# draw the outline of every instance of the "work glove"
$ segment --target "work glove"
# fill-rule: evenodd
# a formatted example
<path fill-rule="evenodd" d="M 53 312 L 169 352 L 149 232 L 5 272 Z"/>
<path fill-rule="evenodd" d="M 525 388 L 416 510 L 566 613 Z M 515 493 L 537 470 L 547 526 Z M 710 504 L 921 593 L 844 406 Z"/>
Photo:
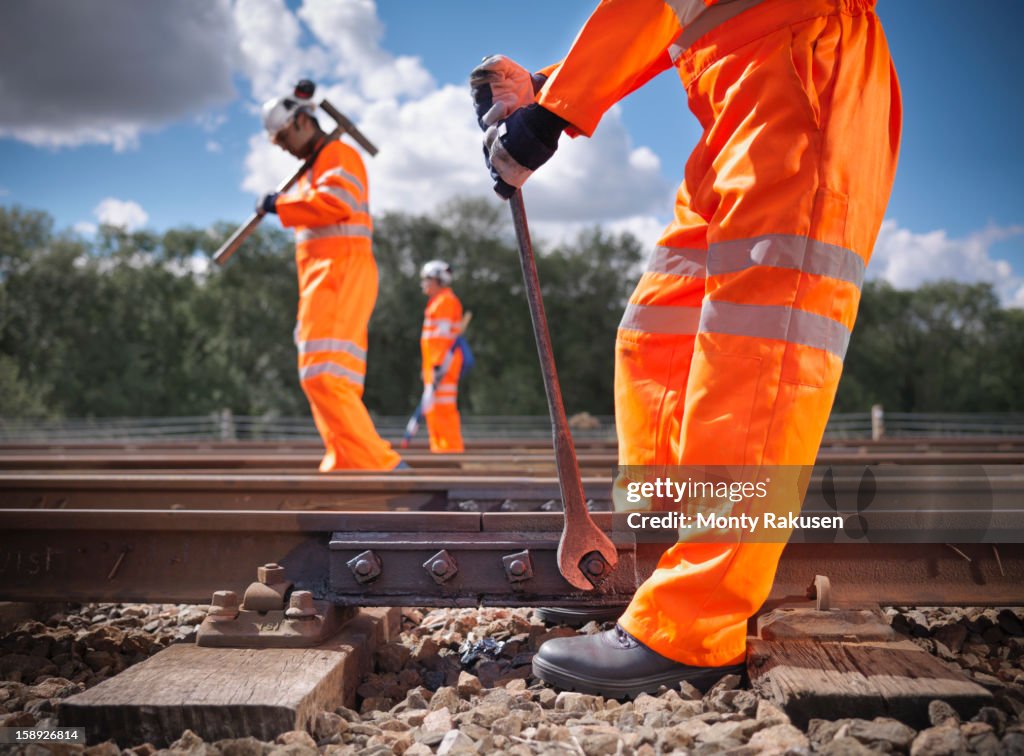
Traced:
<path fill-rule="evenodd" d="M 514 61 L 502 55 L 493 55 L 484 59 L 470 74 L 470 86 L 478 122 L 482 130 L 505 118 L 518 109 L 534 103 L 536 93 L 543 84 L 547 77 L 542 75 L 533 75 Z"/>
<path fill-rule="evenodd" d="M 271 193 L 266 193 L 256 202 L 256 213 L 261 216 L 270 213 L 277 213 L 276 203 L 279 196 L 279 192 L 269 192 Z"/>
<path fill-rule="evenodd" d="M 521 187 L 533 172 L 551 158 L 557 148 L 558 140 L 568 122 L 537 104 L 531 104 L 513 111 L 507 118 L 487 127 L 484 137 L 484 151 L 485 161 L 494 181 L 494 191 L 506 201 Z"/>

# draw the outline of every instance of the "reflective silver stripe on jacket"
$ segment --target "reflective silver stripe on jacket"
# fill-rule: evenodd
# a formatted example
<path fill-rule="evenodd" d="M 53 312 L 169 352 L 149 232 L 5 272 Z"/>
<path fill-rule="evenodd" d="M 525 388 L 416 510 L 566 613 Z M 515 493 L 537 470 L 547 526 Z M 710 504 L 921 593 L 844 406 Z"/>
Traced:
<path fill-rule="evenodd" d="M 424 332 L 433 331 L 436 336 L 448 336 L 454 331 L 454 325 L 452 321 L 443 320 L 433 321 L 429 327 L 425 325 Z"/>
<path fill-rule="evenodd" d="M 707 9 L 707 6 L 703 0 L 665 0 L 666 4 L 673 10 L 681 26 L 685 26 L 693 22 L 695 18 Z"/>
<path fill-rule="evenodd" d="M 362 361 L 366 360 L 366 351 L 351 341 L 336 339 L 324 338 L 326 339 L 314 339 L 301 342 L 297 342 L 298 354 L 307 354 L 336 351 L 345 352 L 353 356 Z"/>
<path fill-rule="evenodd" d="M 726 21 L 759 3 L 764 0 L 719 0 L 714 5 L 706 6 L 703 1 L 693 0 L 666 0 L 666 4 L 670 6 L 683 28 L 680 34 L 668 48 L 668 52 L 673 63 L 678 62 L 679 57 L 700 38 Z"/>
<path fill-rule="evenodd" d="M 865 276 L 865 263 L 859 255 L 848 249 L 796 235 L 772 234 L 748 239 L 711 244 L 707 259 L 708 275 L 719 275 L 741 271 L 758 265 L 763 266 L 794 269 L 811 274 L 825 276 L 861 287 Z"/>
<path fill-rule="evenodd" d="M 360 201 L 350 192 L 342 187 L 331 185 L 321 186 L 316 189 L 317 193 L 330 195 L 342 200 L 355 212 L 360 212 L 364 213 L 368 212 L 368 207 L 366 203 Z"/>
<path fill-rule="evenodd" d="M 364 376 L 337 363 L 331 362 L 323 362 L 300 368 L 299 373 L 300 380 L 307 380 L 323 374 L 328 374 L 338 376 L 346 379 L 359 386 L 363 386 L 365 380 Z"/>
<path fill-rule="evenodd" d="M 817 348 L 832 353 L 841 359 L 845 357 L 851 333 L 843 324 L 824 316 L 786 306 L 743 304 L 706 300 L 703 304 L 699 325 L 699 333 L 715 333 L 785 341 Z"/>
<path fill-rule="evenodd" d="M 357 177 L 341 168 L 337 167 L 323 172 L 317 180 L 316 185 L 318 187 L 324 184 L 327 178 L 333 176 L 338 176 L 350 182 L 356 186 L 360 194 L 365 194 L 365 189 L 362 183 Z"/>
<path fill-rule="evenodd" d="M 700 249 L 674 248 L 670 247 L 656 246 L 651 254 L 646 266 L 646 271 L 651 272 L 701 278 L 705 278 L 708 258 L 708 251 Z"/>
<path fill-rule="evenodd" d="M 363 238 L 372 239 L 372 232 L 366 225 L 352 224 L 332 224 L 327 226 L 311 227 L 296 231 L 295 238 L 298 243 L 319 239 L 340 237 L 353 238 Z"/>
<path fill-rule="evenodd" d="M 619 325 L 620 329 L 634 330 L 654 334 L 677 335 L 696 335 L 701 315 L 701 307 L 677 306 L 648 306 L 629 303 Z"/>
<path fill-rule="evenodd" d="M 441 396 L 439 395 L 434 397 L 433 404 L 438 405 L 457 404 L 457 398 L 454 396 Z"/>

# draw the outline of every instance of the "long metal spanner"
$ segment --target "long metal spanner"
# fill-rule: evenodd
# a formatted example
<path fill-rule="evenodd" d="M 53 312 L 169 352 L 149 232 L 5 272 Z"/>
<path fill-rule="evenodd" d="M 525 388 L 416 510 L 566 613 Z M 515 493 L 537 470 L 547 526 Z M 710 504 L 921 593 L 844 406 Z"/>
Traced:
<path fill-rule="evenodd" d="M 618 563 L 617 550 L 608 537 L 593 521 L 587 508 L 577 459 L 563 403 L 557 372 L 521 190 L 517 190 L 509 199 L 524 281 L 553 429 L 553 438 L 560 489 L 564 508 L 564 524 L 557 555 L 560 572 L 570 584 L 581 590 L 590 590 Z"/>

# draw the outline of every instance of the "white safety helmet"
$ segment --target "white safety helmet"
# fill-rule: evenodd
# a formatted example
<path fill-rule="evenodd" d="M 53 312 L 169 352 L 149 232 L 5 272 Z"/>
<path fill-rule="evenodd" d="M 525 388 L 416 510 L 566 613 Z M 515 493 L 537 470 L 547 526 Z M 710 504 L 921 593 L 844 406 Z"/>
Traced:
<path fill-rule="evenodd" d="M 274 98 L 263 104 L 262 111 L 262 117 L 264 126 L 268 133 L 272 137 L 285 127 L 291 123 L 296 113 L 303 111 L 311 115 L 313 114 L 313 105 L 307 101 L 303 101 L 291 96 Z"/>
<path fill-rule="evenodd" d="M 446 286 L 450 285 L 452 278 L 452 270 L 449 264 L 441 260 L 432 260 L 427 262 L 422 266 L 420 275 L 421 279 L 432 278 L 437 280 L 441 285 Z"/>

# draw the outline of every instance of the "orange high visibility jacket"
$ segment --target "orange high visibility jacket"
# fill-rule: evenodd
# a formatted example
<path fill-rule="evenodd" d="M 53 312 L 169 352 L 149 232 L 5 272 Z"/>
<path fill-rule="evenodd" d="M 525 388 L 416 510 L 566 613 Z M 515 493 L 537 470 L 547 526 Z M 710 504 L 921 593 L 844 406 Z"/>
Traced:
<path fill-rule="evenodd" d="M 610 107 L 658 74 L 670 68 L 686 43 L 763 0 L 633 0 L 629 3 L 603 0 L 583 26 L 567 59 L 540 71 L 549 77 L 538 96 L 538 103 L 569 122 L 568 134 L 592 136 L 602 116 Z"/>
<path fill-rule="evenodd" d="M 276 209 L 283 226 L 294 228 L 298 252 L 317 256 L 336 255 L 357 249 L 371 250 L 372 222 L 368 208 L 368 183 L 364 165 L 354 147 L 333 139 L 322 148 L 311 169 L 304 174 L 291 192 L 278 198 Z"/>
<path fill-rule="evenodd" d="M 448 351 L 461 332 L 461 321 L 463 314 L 463 309 L 460 301 L 450 288 L 445 287 L 432 297 L 426 307 L 421 336 L 422 375 L 425 383 L 433 383 L 433 369 L 442 363 Z M 448 374 L 458 367 L 454 360 Z M 458 371 L 454 370 L 453 380 L 457 381 Z"/>

